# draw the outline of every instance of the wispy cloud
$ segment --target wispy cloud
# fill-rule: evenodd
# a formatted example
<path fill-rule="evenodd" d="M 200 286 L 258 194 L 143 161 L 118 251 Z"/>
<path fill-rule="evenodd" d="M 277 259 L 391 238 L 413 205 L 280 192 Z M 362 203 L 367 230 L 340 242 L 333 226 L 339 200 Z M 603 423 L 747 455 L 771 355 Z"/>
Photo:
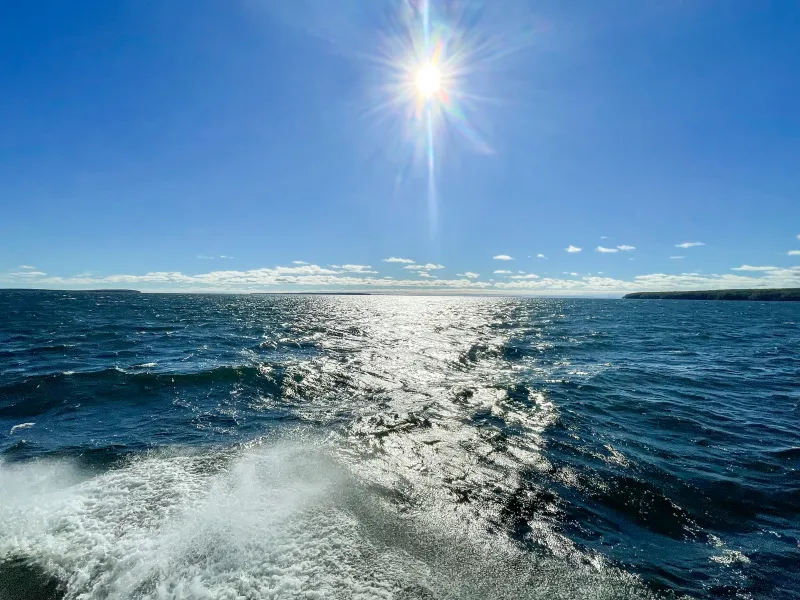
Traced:
<path fill-rule="evenodd" d="M 422 271 L 418 272 L 418 275 L 423 278 L 434 278 L 436 277 L 432 275 L 426 271 Z"/>
<path fill-rule="evenodd" d="M 570 245 L 564 250 L 569 253 L 578 253 L 582 251 L 582 248 L 574 246 L 575 245 Z"/>
<path fill-rule="evenodd" d="M 542 259 L 546 259 L 547 258 L 544 254 L 540 253 L 536 255 L 536 258 Z"/>
<path fill-rule="evenodd" d="M 679 255 L 675 256 L 671 256 L 668 258 L 675 260 L 680 260 L 685 259 L 685 256 Z"/>
<path fill-rule="evenodd" d="M 28 265 L 21 265 L 17 268 L 21 269 L 26 270 L 36 270 L 36 267 Z"/>
<path fill-rule="evenodd" d="M 621 251 L 625 252 L 632 251 L 636 250 L 636 247 L 629 245 L 618 245 L 617 248 Z"/>
<path fill-rule="evenodd" d="M 596 249 L 597 252 L 604 253 L 617 253 L 619 250 L 616 248 L 608 248 L 600 246 L 599 245 Z"/>
<path fill-rule="evenodd" d="M 292 267 L 279 266 L 274 268 L 275 273 L 282 275 L 335 275 L 339 273 L 334 270 L 323 268 L 317 265 L 309 264 L 305 265 L 301 265 Z"/>
<path fill-rule="evenodd" d="M 234 259 L 234 257 L 229 255 L 220 255 L 219 258 L 222 259 Z"/>
<path fill-rule="evenodd" d="M 298 265 L 308 265 L 309 263 L 304 261 L 296 260 L 291 262 L 293 263 L 291 264 Z"/>
<path fill-rule="evenodd" d="M 510 278 L 510 279 L 515 280 L 525 280 L 540 279 L 540 276 L 530 273 L 532 274 L 519 275 L 515 275 Z"/>
<path fill-rule="evenodd" d="M 197 255 L 197 259 L 204 260 L 214 260 L 215 258 L 216 257 L 205 255 Z"/>
<path fill-rule="evenodd" d="M 494 274 L 499 275 L 507 275 L 512 274 L 512 271 L 508 270 L 496 270 L 495 269 Z"/>
<path fill-rule="evenodd" d="M 383 262 L 392 263 L 414 264 L 416 262 L 415 261 L 407 258 L 392 257 L 383 259 Z"/>
<path fill-rule="evenodd" d="M 800 256 L 800 250 L 792 250 L 787 253 L 790 256 Z"/>
<path fill-rule="evenodd" d="M 47 273 L 39 271 L 32 271 L 27 271 L 11 273 L 7 275 L 18 277 L 43 277 L 47 275 Z"/>
<path fill-rule="evenodd" d="M 509 261 L 513 260 L 513 257 L 504 254 L 500 254 L 500 255 L 493 256 L 493 259 L 496 260 Z"/>
<path fill-rule="evenodd" d="M 600 239 L 603 240 L 608 239 L 609 236 L 600 236 Z"/>
<path fill-rule="evenodd" d="M 468 271 L 462 274 L 458 274 L 457 276 L 461 277 L 465 277 L 469 279 L 476 279 L 480 277 L 481 276 L 477 273 L 476 273 Z"/>
<path fill-rule="evenodd" d="M 751 271 L 758 272 L 775 271 L 780 269 L 778 267 L 770 266 L 759 266 L 743 265 L 739 267 L 732 268 L 732 270 L 737 271 Z"/>
<path fill-rule="evenodd" d="M 404 267 L 404 269 L 413 270 L 422 270 L 426 271 L 444 269 L 446 266 L 439 264 L 428 263 L 423 265 L 409 265 Z"/>
<path fill-rule="evenodd" d="M 675 247 L 686 249 L 687 249 L 692 247 L 703 246 L 707 245 L 703 242 L 683 242 L 685 243 L 676 244 Z"/>
<path fill-rule="evenodd" d="M 372 270 L 372 267 L 368 265 L 352 264 L 344 264 L 339 267 L 343 272 L 352 273 L 375 274 L 379 272 Z"/>

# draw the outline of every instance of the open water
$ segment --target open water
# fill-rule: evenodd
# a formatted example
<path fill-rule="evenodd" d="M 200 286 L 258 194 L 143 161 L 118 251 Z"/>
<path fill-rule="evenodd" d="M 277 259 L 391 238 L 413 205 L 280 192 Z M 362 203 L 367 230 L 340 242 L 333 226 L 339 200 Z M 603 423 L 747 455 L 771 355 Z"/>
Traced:
<path fill-rule="evenodd" d="M 797 599 L 800 593 L 800 304 L 375 296 L 170 295 L 0 291 L 0 599 L 515 598 L 570 599 L 695 597 Z"/>

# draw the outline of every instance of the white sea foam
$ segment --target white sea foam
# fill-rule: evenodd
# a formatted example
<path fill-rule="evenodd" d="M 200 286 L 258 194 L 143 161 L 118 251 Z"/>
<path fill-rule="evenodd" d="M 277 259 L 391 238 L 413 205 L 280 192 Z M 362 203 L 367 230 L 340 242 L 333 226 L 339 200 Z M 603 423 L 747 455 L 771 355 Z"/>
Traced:
<path fill-rule="evenodd" d="M 743 564 L 751 562 L 749 558 L 741 552 L 736 550 L 725 549 L 721 555 L 710 556 L 710 559 L 717 563 L 730 566 L 738 563 Z"/>
<path fill-rule="evenodd" d="M 206 454 L 150 455 L 93 477 L 68 462 L 45 462 L 0 466 L 0 562 L 21 558 L 64 583 L 66 599 L 121 599 L 404 598 L 639 598 L 646 596 L 634 578 L 603 566 L 596 568 L 547 556 L 534 557 L 488 535 L 482 538 L 472 528 L 454 529 L 445 515 L 401 515 L 389 502 L 357 485 L 333 460 L 310 444 L 287 443 L 252 449 L 227 457 Z"/>
<path fill-rule="evenodd" d="M 24 423 L 18 424 L 12 427 L 8 435 L 12 435 L 16 432 L 20 430 L 28 429 L 34 426 L 36 424 L 33 422 L 28 422 Z"/>
<path fill-rule="evenodd" d="M 139 369 L 154 368 L 157 366 L 157 362 L 148 362 L 146 363 L 138 364 L 131 367 L 129 368 L 134 369 Z"/>

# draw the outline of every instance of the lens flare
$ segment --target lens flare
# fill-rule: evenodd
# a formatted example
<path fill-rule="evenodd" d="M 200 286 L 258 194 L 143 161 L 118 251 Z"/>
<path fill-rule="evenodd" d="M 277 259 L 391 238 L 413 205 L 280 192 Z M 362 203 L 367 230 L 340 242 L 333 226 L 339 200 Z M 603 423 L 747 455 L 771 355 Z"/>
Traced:
<path fill-rule="evenodd" d="M 499 22 L 488 17 L 494 6 L 483 0 L 472 2 L 457 2 L 450 0 L 398 0 L 385 28 L 377 51 L 371 57 L 380 68 L 379 97 L 375 97 L 366 112 L 378 115 L 392 128 L 391 142 L 402 142 L 401 151 L 411 149 L 411 160 L 404 160 L 403 173 L 411 162 L 426 170 L 430 235 L 433 239 L 437 234 L 438 197 L 436 179 L 446 145 L 451 151 L 456 144 L 485 155 L 494 152 L 478 126 L 480 104 L 498 104 L 497 86 L 492 85 L 500 72 L 509 73 L 499 65 L 520 47 L 515 32 L 525 20 L 515 21 L 502 10 Z"/>
<path fill-rule="evenodd" d="M 419 70 L 416 77 L 416 84 L 419 92 L 423 98 L 430 99 L 440 91 L 441 87 L 441 73 L 435 65 L 431 64 L 424 64 Z"/>

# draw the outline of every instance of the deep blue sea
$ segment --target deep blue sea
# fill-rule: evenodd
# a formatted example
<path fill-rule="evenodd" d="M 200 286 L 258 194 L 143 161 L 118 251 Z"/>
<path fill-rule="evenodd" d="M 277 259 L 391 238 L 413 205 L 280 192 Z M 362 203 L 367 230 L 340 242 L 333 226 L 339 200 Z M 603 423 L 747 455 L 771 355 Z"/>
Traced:
<path fill-rule="evenodd" d="M 507 598 L 511 599 L 800 598 L 800 303 L 586 300 L 434 297 L 128 294 L 124 293 L 0 292 L 0 599 Z"/>

